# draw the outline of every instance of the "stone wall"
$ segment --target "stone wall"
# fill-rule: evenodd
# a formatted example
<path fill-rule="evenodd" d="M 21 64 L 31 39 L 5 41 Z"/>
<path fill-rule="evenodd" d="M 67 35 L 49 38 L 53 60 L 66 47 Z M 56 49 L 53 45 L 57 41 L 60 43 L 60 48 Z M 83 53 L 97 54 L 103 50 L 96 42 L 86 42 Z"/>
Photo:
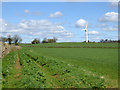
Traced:
<path fill-rule="evenodd" d="M 1 58 L 5 56 L 12 51 L 13 51 L 17 50 L 21 48 L 20 46 L 11 45 L 4 43 L 0 42 L 0 56 Z"/>

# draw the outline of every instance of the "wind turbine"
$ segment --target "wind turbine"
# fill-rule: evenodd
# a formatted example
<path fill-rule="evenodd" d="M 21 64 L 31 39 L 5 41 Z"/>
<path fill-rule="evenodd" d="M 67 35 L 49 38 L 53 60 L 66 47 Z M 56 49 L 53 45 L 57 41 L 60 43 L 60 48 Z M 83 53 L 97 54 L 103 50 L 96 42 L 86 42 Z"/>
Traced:
<path fill-rule="evenodd" d="M 88 43 L 88 34 L 87 30 L 88 32 L 87 27 L 87 23 L 85 29 L 81 29 L 84 30 L 85 30 L 86 34 L 86 43 Z"/>

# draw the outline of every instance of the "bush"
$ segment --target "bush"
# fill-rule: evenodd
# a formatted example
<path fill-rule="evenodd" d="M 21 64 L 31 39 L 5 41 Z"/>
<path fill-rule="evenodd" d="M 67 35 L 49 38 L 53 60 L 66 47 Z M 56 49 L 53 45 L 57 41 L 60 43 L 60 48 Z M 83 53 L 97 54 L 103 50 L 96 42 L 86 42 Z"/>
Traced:
<path fill-rule="evenodd" d="M 32 44 L 39 44 L 41 42 L 37 39 L 34 39 L 32 42 Z"/>

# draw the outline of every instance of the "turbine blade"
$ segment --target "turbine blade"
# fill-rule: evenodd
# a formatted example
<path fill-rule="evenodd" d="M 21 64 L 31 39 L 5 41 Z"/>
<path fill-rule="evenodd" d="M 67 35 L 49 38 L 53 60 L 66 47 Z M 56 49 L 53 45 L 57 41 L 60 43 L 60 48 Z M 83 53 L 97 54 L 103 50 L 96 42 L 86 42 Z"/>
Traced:
<path fill-rule="evenodd" d="M 87 29 L 83 29 L 81 30 L 85 30 Z"/>
<path fill-rule="evenodd" d="M 87 25 L 86 23 L 86 28 L 85 28 L 87 31 Z"/>

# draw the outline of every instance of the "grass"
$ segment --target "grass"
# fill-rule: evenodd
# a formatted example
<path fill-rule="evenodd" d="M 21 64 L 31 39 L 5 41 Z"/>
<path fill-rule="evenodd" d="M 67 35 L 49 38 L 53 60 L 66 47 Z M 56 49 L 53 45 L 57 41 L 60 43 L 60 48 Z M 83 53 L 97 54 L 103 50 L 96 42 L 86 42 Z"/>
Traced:
<path fill-rule="evenodd" d="M 110 86 L 117 87 L 118 73 L 118 50 L 116 49 L 102 49 L 96 48 L 98 49 L 84 48 L 39 48 L 36 47 L 32 48 L 27 48 L 29 49 L 35 54 L 38 56 L 40 55 L 50 57 L 56 58 L 58 60 L 66 62 L 66 63 L 81 67 L 87 71 L 97 72 L 98 73 L 105 78 L 106 78 L 106 82 L 113 82 L 110 85 Z"/>
<path fill-rule="evenodd" d="M 2 60 L 0 58 L 0 89 L 2 89 Z"/>
<path fill-rule="evenodd" d="M 6 57 L 2 59 L 2 77 L 3 75 L 2 87 L 7 88 L 14 87 L 13 82 L 15 81 L 14 76 L 17 72 L 17 71 L 14 66 L 16 62 L 16 52 L 14 51 L 10 53 L 6 56 Z"/>
<path fill-rule="evenodd" d="M 87 43 L 73 42 L 75 43 L 71 42 L 67 42 L 65 43 L 47 43 L 33 44 L 21 44 L 21 46 L 26 46 L 26 45 L 30 46 L 34 46 L 45 47 L 67 47 L 65 48 L 70 47 L 118 47 L 118 43 Z"/>
<path fill-rule="evenodd" d="M 29 57 L 35 61 L 42 66 L 43 69 L 44 67 L 43 72 L 46 73 L 49 77 L 50 78 L 54 77 L 56 78 L 54 83 L 53 81 L 52 84 L 56 84 L 58 86 L 56 87 L 69 88 L 73 87 L 80 88 L 84 88 L 82 87 L 91 88 L 97 88 L 104 87 L 104 79 L 102 79 L 96 72 L 94 76 L 92 72 L 84 71 L 84 69 L 77 66 L 72 65 L 63 61 L 59 61 L 59 59 L 57 59 L 49 57 L 38 55 L 34 53 L 31 53 L 31 51 L 24 49 L 26 51 L 24 51 L 28 57 Z M 90 73 L 92 74 L 87 74 Z M 75 82 L 74 84 L 72 83 Z M 46 80 L 48 80 L 47 78 Z M 95 81 L 96 79 L 96 83 Z M 52 87 L 54 87 L 53 85 Z"/>
<path fill-rule="evenodd" d="M 13 87 L 16 88 L 117 88 L 118 86 L 118 49 L 116 48 L 67 48 L 69 46 L 75 47 L 80 45 L 85 46 L 87 45 L 93 47 L 93 46 L 97 47 L 101 46 L 106 47 L 106 46 L 111 47 L 117 47 L 117 43 L 112 43 L 112 45 L 109 43 L 91 43 L 87 44 L 83 43 L 53 43 L 51 44 L 47 44 L 31 45 L 34 46 L 46 47 L 53 46 L 65 46 L 66 48 L 49 48 L 29 47 L 22 47 L 22 49 L 18 51 L 17 52 L 13 52 L 6 56 L 3 60 L 3 73 L 7 73 L 7 76 L 2 77 L 6 80 L 3 83 L 3 88 Z M 12 78 L 18 73 L 16 70 L 15 65 L 16 59 L 16 53 L 18 52 L 20 63 L 20 64 L 22 68 L 20 76 L 14 79 Z M 22 45 L 20 46 L 24 46 L 26 45 Z M 8 71 L 10 72 L 5 72 Z"/>

